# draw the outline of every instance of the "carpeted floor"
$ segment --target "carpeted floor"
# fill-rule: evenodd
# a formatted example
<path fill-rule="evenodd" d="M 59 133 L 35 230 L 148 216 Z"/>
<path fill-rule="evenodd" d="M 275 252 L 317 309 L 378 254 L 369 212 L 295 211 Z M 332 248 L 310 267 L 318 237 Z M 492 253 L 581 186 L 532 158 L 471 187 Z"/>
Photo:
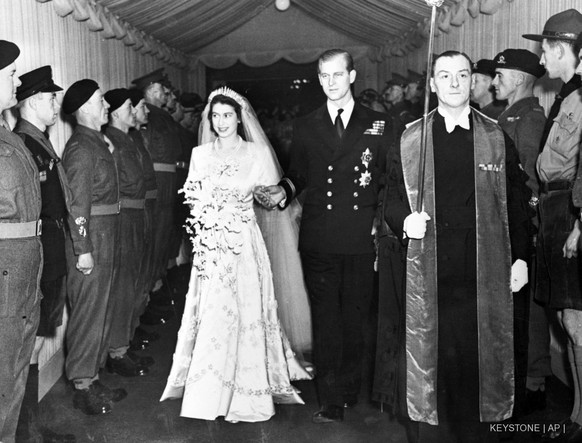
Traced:
<path fill-rule="evenodd" d="M 152 356 L 156 362 L 146 377 L 126 378 L 103 371 L 100 375 L 101 381 L 109 387 L 124 387 L 129 393 L 127 398 L 115 405 L 112 413 L 99 416 L 87 416 L 72 407 L 72 390 L 62 377 L 40 403 L 41 421 L 55 431 L 75 434 L 78 442 L 132 443 L 136 442 L 211 443 L 304 443 L 377 443 L 406 442 L 406 434 L 404 426 L 367 399 L 368 395 L 362 393 L 359 404 L 354 408 L 346 411 L 344 422 L 321 425 L 311 423 L 311 416 L 318 408 L 314 383 L 310 381 L 294 383 L 300 389 L 305 405 L 277 405 L 275 415 L 270 421 L 259 423 L 228 423 L 221 419 L 212 422 L 179 417 L 181 402 L 177 400 L 159 402 L 169 371 L 181 314 L 181 306 L 188 282 L 189 268 L 186 264 L 169 275 L 169 280 L 177 295 L 174 316 L 167 324 L 149 328 L 161 334 L 161 338 L 140 354 Z M 558 422 L 568 414 L 572 399 L 570 391 L 556 379 L 552 379 L 549 385 L 548 407 L 546 411 L 530 415 L 522 422 L 543 424 Z M 540 441 L 539 433 L 522 431 L 513 434 L 513 442 L 531 442 Z"/>

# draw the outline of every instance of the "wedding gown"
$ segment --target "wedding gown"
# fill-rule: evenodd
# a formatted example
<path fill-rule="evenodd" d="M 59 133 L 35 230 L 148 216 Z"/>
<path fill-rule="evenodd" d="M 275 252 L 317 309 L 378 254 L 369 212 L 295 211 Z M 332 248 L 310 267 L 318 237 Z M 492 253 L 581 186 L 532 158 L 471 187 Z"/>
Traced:
<path fill-rule="evenodd" d="M 274 415 L 274 403 L 304 403 L 289 381 L 312 378 L 296 359 L 278 319 L 271 267 L 265 244 L 254 213 L 252 191 L 255 186 L 276 183 L 278 179 L 276 169 L 254 143 L 243 143 L 229 157 L 222 157 L 212 142 L 194 148 L 188 179 L 184 188 L 186 201 L 191 206 L 191 216 L 188 221 L 192 237 L 194 254 L 191 277 L 171 371 L 161 400 L 183 397 L 181 416 L 210 420 L 222 415 L 229 421 L 264 421 Z"/>

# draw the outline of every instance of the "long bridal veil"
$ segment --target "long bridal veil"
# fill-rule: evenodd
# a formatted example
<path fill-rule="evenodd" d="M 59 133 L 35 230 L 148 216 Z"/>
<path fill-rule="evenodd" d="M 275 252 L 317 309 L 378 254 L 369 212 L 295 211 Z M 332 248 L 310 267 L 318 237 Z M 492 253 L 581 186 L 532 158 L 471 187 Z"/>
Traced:
<path fill-rule="evenodd" d="M 294 350 L 300 354 L 312 351 L 312 334 L 310 308 L 302 271 L 298 247 L 299 221 L 301 210 L 300 204 L 295 200 L 285 209 L 268 210 L 255 203 L 254 207 L 257 220 L 263 236 L 271 263 L 275 295 L 278 305 L 278 313 L 281 324 Z M 257 157 L 270 172 L 269 176 L 276 178 L 275 183 L 264 183 L 263 185 L 275 185 L 282 175 L 282 171 L 273 148 L 260 125 L 254 110 L 246 98 L 227 88 L 220 88 L 212 93 L 202 115 L 200 130 L 199 144 L 215 141 L 216 135 L 212 132 L 208 115 L 210 101 L 215 94 L 222 94 L 231 97 L 243 104 L 241 114 L 241 123 L 244 130 L 244 138 L 260 150 Z"/>

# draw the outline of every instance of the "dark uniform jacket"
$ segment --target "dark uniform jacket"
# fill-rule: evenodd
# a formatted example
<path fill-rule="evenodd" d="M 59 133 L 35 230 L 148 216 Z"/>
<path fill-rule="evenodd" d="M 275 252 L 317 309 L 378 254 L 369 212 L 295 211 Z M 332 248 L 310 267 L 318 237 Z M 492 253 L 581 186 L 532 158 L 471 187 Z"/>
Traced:
<path fill-rule="evenodd" d="M 503 111 L 499 116 L 498 123 L 513 141 L 518 151 L 521 163 L 529 178 L 527 184 L 537 198 L 539 186 L 536 169 L 536 161 L 539 154 L 541 137 L 546 123 L 546 119 L 543 107 L 539 103 L 538 98 L 532 96 L 520 100 L 514 103 Z"/>
<path fill-rule="evenodd" d="M 132 199 L 144 199 L 146 190 L 144 182 L 144 176 L 141 158 L 134 140 L 127 134 L 117 128 L 109 126 L 105 131 L 106 136 L 110 139 L 114 146 L 114 150 L 113 154 L 117 164 L 119 180 L 119 190 L 121 198 Z"/>
<path fill-rule="evenodd" d="M 119 191 L 117 170 L 114 158 L 102 133 L 78 124 L 71 138 L 67 141 L 63 156 L 63 162 L 72 193 L 71 209 L 68 222 L 73 243 L 75 256 L 93 251 L 90 234 L 92 209 L 98 206 L 119 204 Z"/>
<path fill-rule="evenodd" d="M 372 253 L 374 249 L 371 232 L 378 199 L 381 177 L 385 169 L 386 153 L 392 141 L 392 126 L 388 116 L 356 104 L 341 140 L 338 135 L 325 105 L 295 122 L 291 150 L 291 161 L 289 171 L 280 183 L 287 195 L 286 204 L 296 195 L 305 191 L 300 231 L 299 250 L 322 253 L 350 255 Z"/>
<path fill-rule="evenodd" d="M 66 273 L 65 242 L 63 225 L 66 218 L 71 199 L 71 194 L 65 172 L 62 164 L 47 136 L 31 123 L 24 119 L 20 119 L 13 131 L 20 136 L 31 153 L 41 176 L 40 180 L 41 186 L 42 204 L 41 217 L 43 225 L 41 240 L 43 245 L 43 256 L 44 260 L 43 275 L 43 280 L 52 280 Z"/>
<path fill-rule="evenodd" d="M 154 163 L 164 163 L 174 165 L 179 160 L 182 153 L 180 137 L 176 129 L 175 122 L 168 112 L 158 107 L 152 105 L 148 103 L 146 105 L 150 111 L 149 116 L 149 121 L 142 133 L 145 140 L 144 143 L 150 154 L 151 158 Z"/>
<path fill-rule="evenodd" d="M 21 138 L 0 126 L 0 190 L 0 223 L 22 223 L 36 221 L 40 218 L 41 204 L 41 198 L 39 172 L 29 152 L 24 145 Z"/>
<path fill-rule="evenodd" d="M 146 192 L 151 191 L 155 192 L 157 189 L 157 184 L 152 159 L 145 145 L 144 146 L 143 130 L 132 130 L 129 131 L 129 135 L 135 143 L 142 166 L 145 190 Z"/>

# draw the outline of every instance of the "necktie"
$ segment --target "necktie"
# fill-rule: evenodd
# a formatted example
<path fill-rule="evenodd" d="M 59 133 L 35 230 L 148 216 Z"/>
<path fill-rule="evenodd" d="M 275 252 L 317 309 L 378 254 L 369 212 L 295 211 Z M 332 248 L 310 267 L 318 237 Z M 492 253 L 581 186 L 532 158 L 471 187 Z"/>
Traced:
<path fill-rule="evenodd" d="M 341 113 L 344 111 L 341 107 L 338 111 L 337 115 L 334 122 L 336 130 L 340 139 L 342 138 L 344 131 L 344 127 L 343 122 L 341 118 Z"/>

